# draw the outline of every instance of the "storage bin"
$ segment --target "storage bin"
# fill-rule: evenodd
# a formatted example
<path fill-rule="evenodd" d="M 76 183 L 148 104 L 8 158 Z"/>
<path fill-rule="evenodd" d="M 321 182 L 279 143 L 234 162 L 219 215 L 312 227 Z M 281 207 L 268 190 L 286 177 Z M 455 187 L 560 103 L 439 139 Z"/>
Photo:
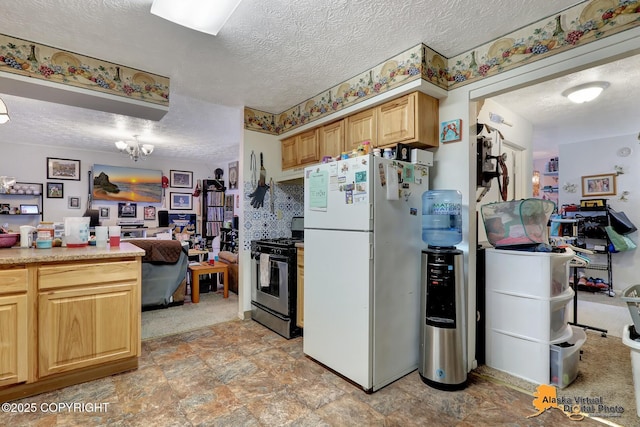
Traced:
<path fill-rule="evenodd" d="M 630 348 L 630 353 L 635 397 L 636 401 L 636 410 L 639 417 L 640 415 L 640 342 L 632 339 L 630 331 L 632 325 L 626 325 L 623 330 L 623 343 Z"/>
<path fill-rule="evenodd" d="M 487 204 L 480 207 L 488 240 L 495 247 L 504 247 L 535 246 L 539 244 L 549 244 L 547 224 L 551 215 L 555 209 L 555 203 L 547 200 L 529 198 L 522 200 Z"/>
<path fill-rule="evenodd" d="M 637 285 L 632 285 L 626 288 L 623 292 L 621 299 L 626 302 L 632 319 L 633 320 L 636 331 L 640 331 L 640 284 L 635 284 Z"/>
<path fill-rule="evenodd" d="M 535 298 L 497 291 L 493 291 L 490 305 L 486 308 L 491 311 L 492 321 L 492 327 L 513 335 L 523 337 L 535 341 L 550 342 L 558 340 L 564 337 L 565 341 L 570 335 L 570 328 L 567 322 L 567 306 L 573 298 L 574 290 L 568 288 L 561 295 L 551 298 Z"/>
<path fill-rule="evenodd" d="M 572 327 L 573 334 L 571 338 L 565 342 L 571 345 L 567 346 L 563 343 L 550 345 L 550 384 L 555 385 L 560 388 L 564 388 L 570 384 L 576 379 L 578 372 L 578 364 L 580 357 L 580 351 L 586 339 L 586 334 L 583 329 Z"/>
<path fill-rule="evenodd" d="M 602 210 L 606 210 L 607 204 L 607 199 L 580 199 L 580 210 L 594 210 L 598 211 Z"/>
<path fill-rule="evenodd" d="M 486 250 L 486 264 L 493 266 L 500 265 L 505 267 L 499 270 L 487 270 L 487 281 L 491 279 L 491 289 L 502 290 L 528 296 L 546 298 L 558 296 L 569 288 L 569 269 L 568 262 L 576 255 L 572 249 L 566 249 L 564 253 L 531 252 L 508 250 L 498 250 L 491 248 Z"/>

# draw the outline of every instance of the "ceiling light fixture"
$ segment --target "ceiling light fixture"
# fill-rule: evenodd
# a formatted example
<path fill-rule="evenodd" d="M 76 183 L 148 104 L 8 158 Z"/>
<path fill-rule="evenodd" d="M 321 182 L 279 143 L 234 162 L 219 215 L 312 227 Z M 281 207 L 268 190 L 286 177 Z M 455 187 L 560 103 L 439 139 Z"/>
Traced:
<path fill-rule="evenodd" d="M 566 97 L 570 100 L 575 103 L 580 103 L 589 102 L 597 98 L 601 93 L 605 89 L 609 86 L 608 82 L 601 81 L 597 82 L 593 82 L 580 85 L 574 87 L 566 90 L 561 94 Z"/>
<path fill-rule="evenodd" d="M 2 124 L 7 123 L 10 119 L 7 108 L 5 104 L 1 98 L 0 100 L 0 124 Z"/>
<path fill-rule="evenodd" d="M 185 27 L 216 36 L 226 22 L 242 0 L 183 0 L 179 1 L 171 0 L 154 0 L 150 12 L 155 15 Z"/>
<path fill-rule="evenodd" d="M 140 145 L 138 141 L 138 135 L 134 135 L 134 141 L 120 141 L 114 142 L 118 150 L 128 155 L 132 160 L 136 162 L 140 159 L 145 157 L 151 154 L 154 150 L 154 146 L 150 144 L 146 144 Z"/>

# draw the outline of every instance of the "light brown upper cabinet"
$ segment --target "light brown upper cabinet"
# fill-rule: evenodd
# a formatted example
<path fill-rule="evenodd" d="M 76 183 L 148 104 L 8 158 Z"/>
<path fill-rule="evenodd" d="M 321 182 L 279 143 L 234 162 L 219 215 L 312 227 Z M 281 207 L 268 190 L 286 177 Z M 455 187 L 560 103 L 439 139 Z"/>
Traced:
<path fill-rule="evenodd" d="M 298 138 L 297 136 L 293 136 L 288 138 L 281 141 L 282 161 L 282 170 L 290 169 L 297 166 L 297 146 L 298 148 L 297 142 Z"/>
<path fill-rule="evenodd" d="M 414 92 L 372 108 L 357 113 L 332 123 L 281 140 L 282 158 L 282 170 L 319 163 L 324 156 L 336 157 L 344 151 L 350 153 L 365 141 L 370 141 L 370 148 L 381 147 L 393 147 L 400 142 L 417 148 L 438 147 L 438 100 L 421 92 Z"/>
<path fill-rule="evenodd" d="M 351 152 L 353 150 L 358 148 L 364 141 L 369 140 L 372 148 L 378 146 L 376 142 L 377 138 L 377 117 L 375 108 L 371 108 L 347 117 L 346 130 L 346 138 L 345 151 Z"/>
<path fill-rule="evenodd" d="M 417 147 L 438 147 L 438 100 L 420 92 L 415 92 L 376 107 L 378 123 L 377 146 L 382 147 L 391 146 L 401 142 Z"/>
<path fill-rule="evenodd" d="M 344 151 L 345 131 L 345 121 L 344 119 L 321 127 L 319 131 L 319 145 L 320 159 L 326 156 L 330 156 L 334 158 L 340 155 Z"/>
<path fill-rule="evenodd" d="M 281 141 L 282 151 L 282 169 L 284 170 L 307 164 L 319 163 L 320 160 L 318 142 L 319 129 L 313 129 L 288 138 Z"/>

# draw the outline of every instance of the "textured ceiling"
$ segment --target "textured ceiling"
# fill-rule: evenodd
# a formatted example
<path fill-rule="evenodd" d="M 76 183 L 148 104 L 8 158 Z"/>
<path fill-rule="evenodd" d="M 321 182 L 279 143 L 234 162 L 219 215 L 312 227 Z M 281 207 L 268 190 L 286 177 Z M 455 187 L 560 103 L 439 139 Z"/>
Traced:
<path fill-rule="evenodd" d="M 156 144 L 156 156 L 187 158 L 193 160 L 212 159 L 223 162 L 237 158 L 237 147 L 242 135 L 242 106 L 279 113 L 421 42 L 449 58 L 573 5 L 577 1 L 512 0 L 476 2 L 471 0 L 394 2 L 389 0 L 340 0 L 320 2 L 313 0 L 243 0 L 217 37 L 186 29 L 150 14 L 151 0 L 66 0 L 62 2 L 43 0 L 3 0 L 0 4 L 0 32 L 5 34 L 167 76 L 171 79 L 170 111 L 162 120 L 155 122 L 3 95 L 12 115 L 11 124 L 0 127 L 0 139 L 19 140 L 29 143 L 51 143 L 51 135 L 57 135 L 53 143 L 107 151 L 113 151 L 113 141 L 139 134 L 141 141 Z"/>
<path fill-rule="evenodd" d="M 557 145 L 619 136 L 632 135 L 632 143 L 640 130 L 640 124 L 637 117 L 640 106 L 640 54 L 617 61 L 547 81 L 492 98 L 496 102 L 527 118 L 534 124 L 535 158 L 550 158 L 557 154 Z M 560 94 L 565 90 L 583 83 L 595 81 L 607 81 L 611 85 L 595 100 L 589 103 L 575 104 Z"/>

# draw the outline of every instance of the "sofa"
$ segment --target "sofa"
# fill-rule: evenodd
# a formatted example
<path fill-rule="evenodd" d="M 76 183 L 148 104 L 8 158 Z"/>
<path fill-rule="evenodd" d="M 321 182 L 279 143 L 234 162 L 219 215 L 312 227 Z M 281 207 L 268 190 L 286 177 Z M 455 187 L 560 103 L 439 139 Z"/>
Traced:
<path fill-rule="evenodd" d="M 133 239 L 127 241 L 145 250 L 145 256 L 142 257 L 141 290 L 142 310 L 148 310 L 158 308 L 165 308 L 170 306 L 183 304 L 186 288 L 186 277 L 188 262 L 188 242 L 180 242 L 176 240 Z"/>
<path fill-rule="evenodd" d="M 222 251 L 218 253 L 218 261 L 228 265 L 229 285 L 229 290 L 237 294 L 238 292 L 238 254 L 233 253 L 228 251 Z"/>

